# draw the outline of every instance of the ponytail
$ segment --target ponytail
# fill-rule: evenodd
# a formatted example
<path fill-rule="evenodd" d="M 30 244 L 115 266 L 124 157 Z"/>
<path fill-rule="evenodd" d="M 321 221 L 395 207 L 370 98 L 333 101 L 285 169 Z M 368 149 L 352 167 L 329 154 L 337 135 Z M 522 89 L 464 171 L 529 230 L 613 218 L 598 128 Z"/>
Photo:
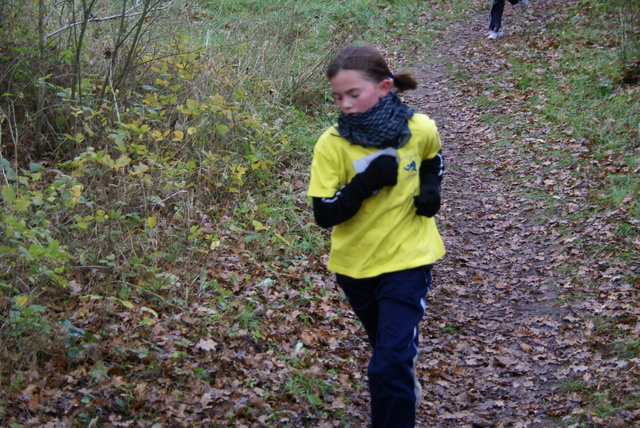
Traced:
<path fill-rule="evenodd" d="M 398 92 L 402 92 L 408 90 L 412 90 L 417 88 L 418 84 L 417 80 L 413 74 L 407 71 L 402 71 L 395 73 L 393 73 L 392 78 L 393 85 L 398 89 Z"/>

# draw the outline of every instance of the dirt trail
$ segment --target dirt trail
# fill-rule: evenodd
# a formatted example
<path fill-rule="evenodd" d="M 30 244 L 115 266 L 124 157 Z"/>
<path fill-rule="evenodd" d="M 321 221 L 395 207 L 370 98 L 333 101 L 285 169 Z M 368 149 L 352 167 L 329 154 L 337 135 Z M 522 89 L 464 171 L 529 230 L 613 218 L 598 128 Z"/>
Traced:
<path fill-rule="evenodd" d="M 549 402 L 566 372 L 561 366 L 567 359 L 566 345 L 573 333 L 567 329 L 572 316 L 558 303 L 553 273 L 547 265 L 552 247 L 545 237 L 545 225 L 533 220 L 538 201 L 521 198 L 501 172 L 510 153 L 501 153 L 487 127 L 477 120 L 482 111 L 470 106 L 470 99 L 478 94 L 454 89 L 446 66 L 456 61 L 469 68 L 479 64 L 491 67 L 493 43 L 485 38 L 486 15 L 475 15 L 472 20 L 450 27 L 430 50 L 437 53 L 421 59 L 421 65 L 412 67 L 425 83 L 420 89 L 403 96 L 406 101 L 436 120 L 443 140 L 447 169 L 443 193 L 444 204 L 438 220 L 448 251 L 446 258 L 436 268 L 428 313 L 422 325 L 423 336 L 419 370 L 426 396 L 418 415 L 419 426 L 434 427 L 491 426 L 551 426 L 550 417 L 570 413 L 572 403 Z M 516 21 L 505 9 L 505 20 L 510 20 L 511 28 L 505 37 L 516 37 Z M 482 49 L 473 48 L 473 56 L 469 55 L 471 45 L 481 39 L 487 45 Z"/>

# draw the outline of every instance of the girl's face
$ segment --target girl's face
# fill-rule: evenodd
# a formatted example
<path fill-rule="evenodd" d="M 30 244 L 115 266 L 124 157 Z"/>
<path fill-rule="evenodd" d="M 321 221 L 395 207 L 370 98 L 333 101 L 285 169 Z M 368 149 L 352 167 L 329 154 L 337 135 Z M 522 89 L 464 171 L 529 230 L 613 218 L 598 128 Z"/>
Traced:
<path fill-rule="evenodd" d="M 391 86 L 391 81 L 386 79 L 379 83 L 372 82 L 363 72 L 357 70 L 341 69 L 334 77 L 329 80 L 332 88 L 334 99 L 339 108 L 342 113 L 349 114 L 363 113 L 376 105 L 378 101 L 389 93 Z"/>

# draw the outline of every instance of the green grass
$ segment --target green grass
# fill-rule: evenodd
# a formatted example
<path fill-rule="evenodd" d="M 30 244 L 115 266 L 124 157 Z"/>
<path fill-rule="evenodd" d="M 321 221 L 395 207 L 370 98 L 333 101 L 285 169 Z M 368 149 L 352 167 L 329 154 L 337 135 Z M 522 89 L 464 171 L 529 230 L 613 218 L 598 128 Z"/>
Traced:
<path fill-rule="evenodd" d="M 465 329 L 464 326 L 445 326 L 441 328 L 441 332 L 448 334 L 459 334 L 463 333 Z"/>
<path fill-rule="evenodd" d="M 406 23 L 415 22 L 417 6 L 409 1 L 386 2 L 366 0 L 354 0 L 335 2 L 280 0 L 266 1 L 262 0 L 239 2 L 232 0 L 222 0 L 214 2 L 200 2 L 193 12 L 198 18 L 190 27 L 189 33 L 195 44 L 214 54 L 217 60 L 229 65 L 238 77 L 256 84 L 267 82 L 268 91 L 252 99 L 252 103 L 258 101 L 267 110 L 275 103 L 287 105 L 291 104 L 305 111 L 322 109 L 324 100 L 322 95 L 325 88 L 323 73 L 325 65 L 339 48 L 351 43 L 363 41 L 374 43 L 384 34 L 402 32 Z M 415 39 L 403 38 L 403 43 L 415 44 Z"/>
<path fill-rule="evenodd" d="M 610 354 L 622 360 L 627 360 L 640 358 L 640 340 L 634 337 L 629 337 L 628 335 L 619 340 L 610 344 Z"/>

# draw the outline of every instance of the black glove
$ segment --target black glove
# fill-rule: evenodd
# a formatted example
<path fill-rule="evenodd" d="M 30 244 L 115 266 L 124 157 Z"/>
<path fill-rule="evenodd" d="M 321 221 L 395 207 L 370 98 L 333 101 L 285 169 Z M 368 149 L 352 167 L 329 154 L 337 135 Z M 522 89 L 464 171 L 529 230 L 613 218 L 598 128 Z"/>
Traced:
<path fill-rule="evenodd" d="M 439 151 L 437 156 L 432 159 L 424 160 L 421 165 L 419 173 L 420 177 L 420 192 L 418 196 L 414 197 L 414 204 L 416 207 L 416 214 L 427 217 L 433 217 L 438 213 L 441 203 L 440 193 L 442 176 L 444 172 L 444 159 Z"/>
<path fill-rule="evenodd" d="M 416 207 L 416 214 L 427 217 L 433 217 L 438 213 L 441 204 L 440 191 L 439 186 L 431 188 L 422 188 L 419 196 L 414 196 L 414 204 Z"/>
<path fill-rule="evenodd" d="M 393 186 L 397 184 L 398 168 L 398 162 L 396 157 L 391 155 L 381 155 L 373 160 L 364 171 L 355 175 L 351 181 L 341 191 L 360 204 L 366 199 L 375 194 L 383 187 L 388 186 Z"/>
<path fill-rule="evenodd" d="M 375 192 L 385 186 L 394 186 L 397 184 L 398 168 L 398 162 L 396 157 L 391 155 L 381 155 L 373 160 L 362 173 L 356 175 L 352 181 L 360 181 L 360 184 L 366 188 L 370 193 L 369 197 Z"/>

